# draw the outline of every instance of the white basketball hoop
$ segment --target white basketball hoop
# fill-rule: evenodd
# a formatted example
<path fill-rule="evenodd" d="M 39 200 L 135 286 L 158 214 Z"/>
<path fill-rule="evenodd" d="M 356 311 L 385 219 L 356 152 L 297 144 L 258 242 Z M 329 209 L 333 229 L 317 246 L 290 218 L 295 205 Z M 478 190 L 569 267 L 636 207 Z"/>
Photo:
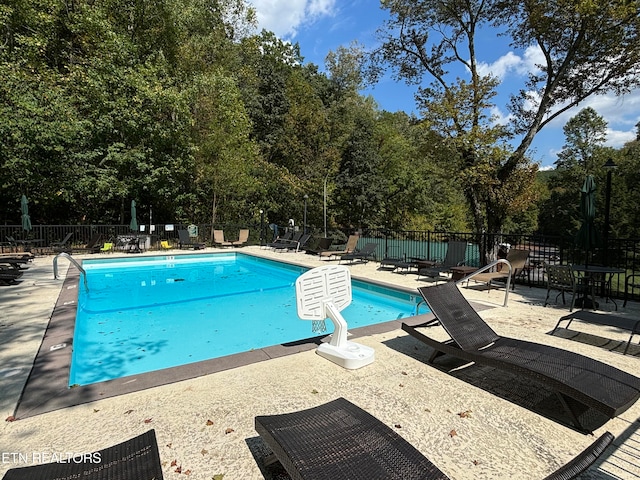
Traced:
<path fill-rule="evenodd" d="M 339 312 L 351 304 L 352 294 L 350 272 L 347 267 L 338 265 L 330 265 L 315 268 L 304 273 L 296 281 L 297 312 L 299 317 L 304 320 L 313 320 L 312 329 L 315 333 L 320 333 L 320 328 L 326 329 L 325 321 L 328 317 L 334 324 L 334 330 L 329 343 L 322 343 L 317 350 L 318 354 L 348 369 L 357 369 L 374 361 L 374 350 L 370 347 L 347 341 L 347 323 Z"/>

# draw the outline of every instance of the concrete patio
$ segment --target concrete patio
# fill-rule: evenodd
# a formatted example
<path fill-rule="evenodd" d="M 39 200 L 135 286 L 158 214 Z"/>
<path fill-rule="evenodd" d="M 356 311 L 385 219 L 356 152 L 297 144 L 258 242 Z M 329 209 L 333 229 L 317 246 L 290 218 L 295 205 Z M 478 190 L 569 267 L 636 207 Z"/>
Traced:
<path fill-rule="evenodd" d="M 254 430 L 254 416 L 298 410 L 343 397 L 364 408 L 403 436 L 453 479 L 482 479 L 543 478 L 592 442 L 594 437 L 573 430 L 557 416 L 552 404 L 529 405 L 540 389 L 536 386 L 522 385 L 521 398 L 513 397 L 513 383 L 520 380 L 475 366 L 451 370 L 426 364 L 431 351 L 395 326 L 359 337 L 358 341 L 375 349 L 376 362 L 358 370 L 344 370 L 309 349 L 215 372 L 203 371 L 198 377 L 112 396 L 98 387 L 90 401 L 2 423 L 0 475 L 12 467 L 26 466 L 24 460 L 62 452 L 86 453 L 111 445 L 155 428 L 166 479 L 188 474 L 192 479 L 242 479 L 287 478 L 279 469 L 263 469 L 258 458 L 269 452 Z M 559 318 L 569 313 L 561 303 L 543 307 L 546 290 L 519 285 L 510 293 L 508 307 L 502 307 L 505 289 L 488 289 L 475 283 L 461 289 L 466 298 L 484 307 L 479 314 L 500 334 L 573 350 L 640 376 L 640 348 L 636 340 L 627 355 L 621 355 L 629 332 L 603 326 L 577 322 L 550 335 Z M 53 278 L 52 257 L 38 257 L 24 274 L 19 285 L 0 287 L 0 405 L 4 419 L 12 420 L 57 300 L 73 293 L 68 283 Z M 610 430 L 617 438 L 600 463 L 583 477 L 593 479 L 640 478 L 640 401 L 621 415 L 596 429 L 595 436 Z M 429 284 L 414 275 L 379 270 L 376 262 L 351 264 L 352 276 L 412 289 Z M 313 267 L 326 263 L 305 253 L 278 253 L 256 247 L 245 247 L 239 251 Z M 632 301 L 623 309 L 619 301 L 618 314 L 638 318 L 640 306 Z M 604 312 L 613 310 L 613 304 L 601 302 Z M 60 261 L 62 277 L 67 273 L 66 261 Z M 439 327 L 434 327 L 434 336 L 444 334 Z M 190 253 L 176 250 L 171 254 Z"/>

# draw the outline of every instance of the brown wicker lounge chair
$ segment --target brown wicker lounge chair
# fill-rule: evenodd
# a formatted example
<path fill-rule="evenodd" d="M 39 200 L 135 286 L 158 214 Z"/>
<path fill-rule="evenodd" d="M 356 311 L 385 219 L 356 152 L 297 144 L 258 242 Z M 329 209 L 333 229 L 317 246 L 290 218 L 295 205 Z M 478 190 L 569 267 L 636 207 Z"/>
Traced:
<path fill-rule="evenodd" d="M 450 282 L 432 287 L 422 287 L 418 289 L 438 321 L 451 337 L 451 341 L 441 342 L 430 338 L 413 327 L 403 323 L 402 329 L 434 349 L 428 363 L 433 362 L 438 356 L 446 354 L 469 361 L 506 371 L 542 384 L 555 392 L 575 427 L 582 431 L 588 431 L 580 418 L 587 419 L 589 410 L 593 409 L 610 418 L 614 418 L 632 406 L 640 397 L 640 378 L 604 363 L 570 351 L 550 346 L 497 335 L 477 313 L 462 294 L 455 283 Z"/>
<path fill-rule="evenodd" d="M 86 454 L 66 462 L 57 462 L 10 469 L 6 473 L 2 480 L 42 480 L 79 478 L 89 480 L 162 480 L 163 476 L 156 438 L 154 430 L 150 430 L 143 434 L 119 444 L 94 453 Z"/>
<path fill-rule="evenodd" d="M 436 480 L 449 478 L 426 457 L 397 433 L 372 415 L 345 399 L 340 398 L 319 406 L 292 413 L 255 417 L 255 429 L 273 452 L 265 461 L 267 465 L 279 461 L 292 479 L 369 480 L 373 479 Z M 571 461 L 549 476 L 544 480 L 568 480 L 585 471 L 604 451 L 615 437 L 607 432 Z"/>

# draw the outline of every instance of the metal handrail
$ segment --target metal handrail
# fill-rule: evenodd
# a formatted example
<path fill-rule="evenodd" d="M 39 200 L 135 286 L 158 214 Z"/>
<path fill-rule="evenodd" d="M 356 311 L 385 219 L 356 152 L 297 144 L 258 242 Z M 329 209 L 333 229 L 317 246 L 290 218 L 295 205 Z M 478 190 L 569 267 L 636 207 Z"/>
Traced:
<path fill-rule="evenodd" d="M 53 260 L 53 265 L 54 279 L 58 279 L 58 271 L 57 262 L 59 257 L 63 257 L 68 259 L 81 273 L 84 279 L 84 285 L 87 292 L 89 291 L 86 272 L 83 268 L 72 256 L 65 252 L 63 252 L 56 255 Z"/>
<path fill-rule="evenodd" d="M 502 306 L 506 307 L 508 302 L 508 298 L 513 269 L 511 263 L 505 259 L 498 259 L 485 266 L 465 277 L 457 281 L 456 280 L 456 285 L 469 280 L 478 275 L 488 270 L 501 263 L 506 264 L 509 269 L 509 274 L 507 278 L 505 296 L 504 301 Z"/>

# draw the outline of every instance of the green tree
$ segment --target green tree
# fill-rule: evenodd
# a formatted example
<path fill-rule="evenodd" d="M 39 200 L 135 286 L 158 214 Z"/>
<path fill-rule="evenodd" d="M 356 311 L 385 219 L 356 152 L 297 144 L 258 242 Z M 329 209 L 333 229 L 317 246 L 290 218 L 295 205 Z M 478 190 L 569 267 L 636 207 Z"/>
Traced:
<path fill-rule="evenodd" d="M 525 198 L 530 194 L 535 172 L 528 164 L 525 155 L 536 134 L 553 119 L 591 95 L 608 92 L 619 94 L 629 91 L 640 84 L 639 68 L 640 42 L 638 37 L 640 22 L 635 2 L 598 3 L 575 0 L 553 2 L 534 0 L 507 2 L 502 0 L 459 2 L 452 0 L 381 0 L 382 8 L 389 10 L 391 18 L 380 32 L 382 43 L 371 58 L 373 79 L 380 74 L 385 64 L 392 65 L 396 78 L 420 85 L 426 77 L 433 81 L 428 87 L 420 89 L 421 106 L 431 109 L 440 104 L 436 125 L 444 136 L 453 140 L 458 157 L 454 167 L 462 173 L 467 199 L 473 215 L 475 230 L 499 231 L 511 208 L 502 201 L 510 189 L 509 180 L 514 174 L 530 184 L 522 190 Z M 512 97 L 509 107 L 513 114 L 509 130 L 496 128 L 490 115 L 486 113 L 492 105 L 497 79 L 481 75 L 477 53 L 478 34 L 491 28 L 509 36 L 513 47 L 520 49 L 536 47 L 543 53 L 543 63 L 538 71 L 532 73 L 519 93 Z M 513 151 L 500 145 L 500 141 L 519 137 L 519 142 Z M 464 79 L 451 70 L 459 67 L 466 72 Z M 499 144 L 487 155 L 494 143 Z"/>
<path fill-rule="evenodd" d="M 578 165 L 582 167 L 583 171 L 587 173 L 591 171 L 593 167 L 592 164 L 597 156 L 598 150 L 602 148 L 606 139 L 607 122 L 591 107 L 583 109 L 566 123 L 563 129 L 566 138 L 566 142 L 562 150 L 558 155 L 558 159 L 555 163 L 558 168 L 566 169 Z"/>

